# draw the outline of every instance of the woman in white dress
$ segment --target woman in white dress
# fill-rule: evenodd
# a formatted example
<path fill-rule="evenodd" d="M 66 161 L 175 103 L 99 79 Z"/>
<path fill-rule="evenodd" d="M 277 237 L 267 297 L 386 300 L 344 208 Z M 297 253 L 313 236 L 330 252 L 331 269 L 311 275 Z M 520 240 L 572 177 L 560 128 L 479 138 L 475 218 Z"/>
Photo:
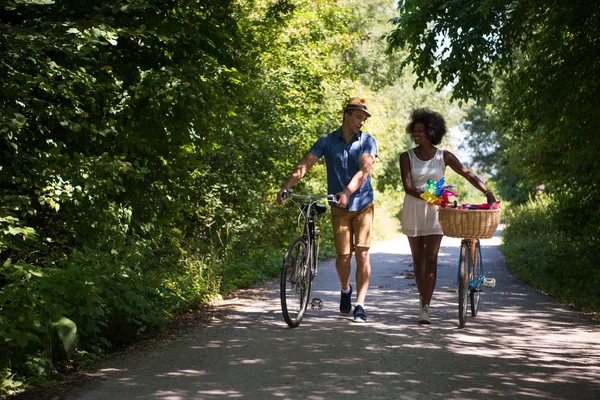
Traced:
<path fill-rule="evenodd" d="M 403 186 L 405 194 L 402 215 L 402 231 L 408 238 L 411 250 L 416 285 L 420 295 L 419 324 L 431 324 L 431 312 L 430 303 L 435 287 L 437 275 L 437 258 L 443 234 L 438 221 L 438 206 L 428 206 L 427 201 L 419 196 L 426 191 L 428 178 L 438 181 L 444 176 L 446 165 L 466 179 L 485 195 L 489 204 L 496 202 L 494 195 L 479 178 L 460 162 L 456 156 L 450 152 L 436 148 L 441 141 L 446 132 L 446 125 L 442 114 L 423 108 L 414 110 L 411 115 L 411 120 L 406 128 L 406 132 L 412 136 L 416 147 L 400 154 L 400 166 Z"/>

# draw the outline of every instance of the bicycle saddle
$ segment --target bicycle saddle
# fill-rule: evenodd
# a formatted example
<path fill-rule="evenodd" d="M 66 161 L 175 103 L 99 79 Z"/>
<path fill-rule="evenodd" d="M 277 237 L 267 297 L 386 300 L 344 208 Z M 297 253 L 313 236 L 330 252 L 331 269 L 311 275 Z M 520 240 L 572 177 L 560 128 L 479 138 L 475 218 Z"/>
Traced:
<path fill-rule="evenodd" d="M 327 209 L 325 205 L 319 204 L 315 204 L 314 207 L 314 211 L 315 209 L 316 213 L 321 214 L 325 213 L 326 209 Z M 307 203 L 303 204 L 302 209 L 304 211 L 306 211 L 306 209 L 309 205 L 310 204 Z"/>

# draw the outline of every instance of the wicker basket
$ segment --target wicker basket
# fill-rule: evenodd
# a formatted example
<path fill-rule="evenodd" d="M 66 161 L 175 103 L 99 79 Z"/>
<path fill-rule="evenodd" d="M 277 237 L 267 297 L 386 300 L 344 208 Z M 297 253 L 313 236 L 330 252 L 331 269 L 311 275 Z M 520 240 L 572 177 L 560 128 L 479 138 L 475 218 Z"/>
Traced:
<path fill-rule="evenodd" d="M 438 219 L 443 232 L 445 236 L 460 238 L 473 239 L 477 238 L 482 239 L 491 238 L 499 225 L 500 219 L 500 209 L 494 210 L 469 210 L 447 207 L 445 208 L 439 208 Z"/>

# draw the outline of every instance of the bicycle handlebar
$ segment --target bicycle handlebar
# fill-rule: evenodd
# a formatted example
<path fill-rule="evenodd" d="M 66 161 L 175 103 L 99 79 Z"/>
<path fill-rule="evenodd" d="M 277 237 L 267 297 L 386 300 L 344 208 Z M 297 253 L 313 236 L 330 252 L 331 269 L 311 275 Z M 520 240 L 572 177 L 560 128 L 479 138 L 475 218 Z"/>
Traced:
<path fill-rule="evenodd" d="M 319 195 L 304 195 L 296 194 L 290 189 L 286 190 L 283 190 L 281 196 L 284 200 L 290 197 L 293 197 L 307 200 L 309 201 L 313 201 L 326 198 L 328 202 L 333 202 L 337 203 L 339 200 L 339 196 L 335 194 Z"/>

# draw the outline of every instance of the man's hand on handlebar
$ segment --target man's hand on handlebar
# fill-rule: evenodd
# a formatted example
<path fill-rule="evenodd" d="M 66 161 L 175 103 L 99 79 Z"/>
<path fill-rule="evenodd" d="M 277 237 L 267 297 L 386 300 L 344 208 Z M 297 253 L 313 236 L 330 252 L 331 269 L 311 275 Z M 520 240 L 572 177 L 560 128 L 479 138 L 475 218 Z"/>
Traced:
<path fill-rule="evenodd" d="M 342 191 L 338 193 L 337 194 L 337 203 L 339 207 L 343 208 L 347 208 L 349 200 L 349 196 L 343 191 Z"/>
<path fill-rule="evenodd" d="M 281 205 L 283 204 L 283 200 L 285 200 L 288 198 L 289 194 L 289 189 L 282 189 L 278 192 L 277 197 L 277 201 L 279 205 Z"/>
<path fill-rule="evenodd" d="M 334 194 L 329 194 L 327 197 L 327 201 L 331 204 L 329 205 L 334 204 L 339 205 L 339 196 L 338 194 L 332 195 Z"/>

